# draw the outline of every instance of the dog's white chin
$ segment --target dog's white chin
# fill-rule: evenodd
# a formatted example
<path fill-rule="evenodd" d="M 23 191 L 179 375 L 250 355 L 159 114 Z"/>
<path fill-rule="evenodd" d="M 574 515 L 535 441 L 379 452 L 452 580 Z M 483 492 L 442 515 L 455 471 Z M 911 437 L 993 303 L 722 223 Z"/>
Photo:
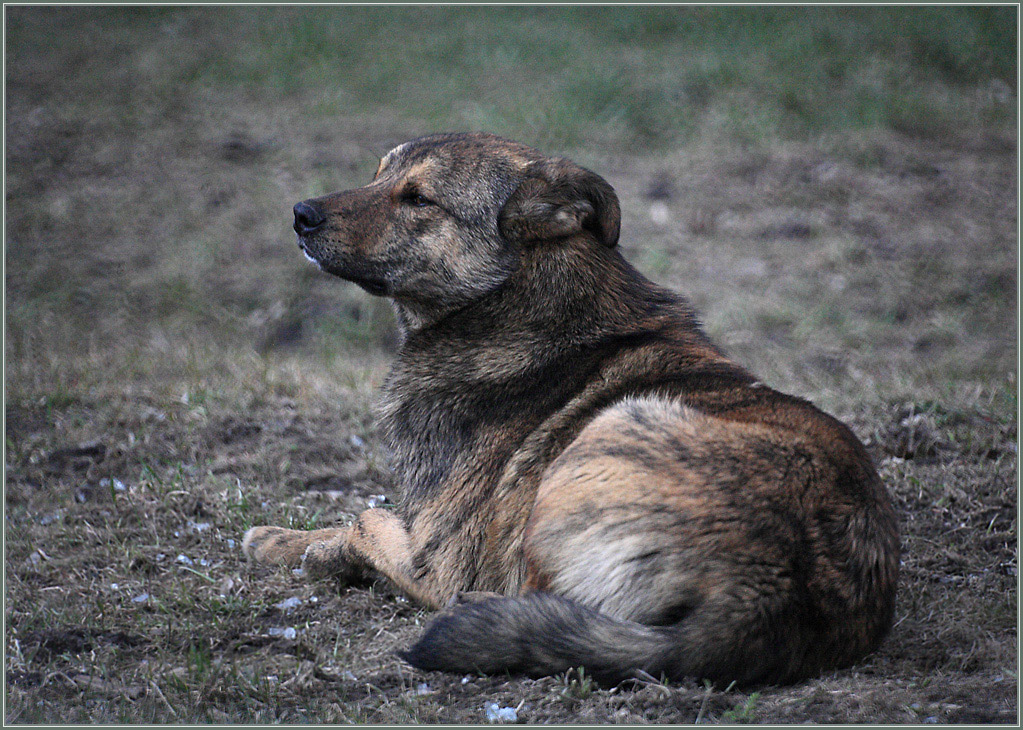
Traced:
<path fill-rule="evenodd" d="M 312 256 L 303 248 L 302 250 L 304 255 L 307 259 L 309 261 L 315 265 L 322 270 L 323 268 L 322 264 L 318 260 Z"/>

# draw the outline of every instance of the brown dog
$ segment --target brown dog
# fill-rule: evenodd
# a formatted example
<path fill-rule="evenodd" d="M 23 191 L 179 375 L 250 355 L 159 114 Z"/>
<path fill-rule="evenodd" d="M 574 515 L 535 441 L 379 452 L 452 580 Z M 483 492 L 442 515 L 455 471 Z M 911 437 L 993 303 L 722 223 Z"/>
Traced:
<path fill-rule="evenodd" d="M 604 681 L 619 681 L 640 670 L 656 676 L 691 676 L 744 683 L 785 683 L 853 662 L 875 648 L 891 624 L 899 559 L 897 524 L 889 499 L 864 448 L 848 428 L 801 399 L 775 392 L 725 357 L 704 335 L 685 300 L 645 279 L 617 253 L 620 211 L 615 192 L 602 178 L 570 162 L 490 135 L 426 136 L 388 152 L 369 186 L 296 204 L 294 225 L 302 251 L 324 270 L 393 300 L 402 332 L 402 347 L 383 391 L 382 414 L 403 499 L 398 510 L 370 509 L 349 526 L 305 532 L 258 526 L 246 533 L 244 550 L 253 560 L 304 566 L 308 574 L 351 580 L 368 569 L 379 571 L 414 599 L 432 608 L 451 606 L 404 657 L 418 668 L 457 671 L 552 673 L 580 666 Z"/>

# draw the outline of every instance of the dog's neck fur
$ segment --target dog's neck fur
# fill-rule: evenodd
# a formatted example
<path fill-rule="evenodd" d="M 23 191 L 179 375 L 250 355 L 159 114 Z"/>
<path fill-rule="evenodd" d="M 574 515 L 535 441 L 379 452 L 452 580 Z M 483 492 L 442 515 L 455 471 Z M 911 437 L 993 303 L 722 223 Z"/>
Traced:
<path fill-rule="evenodd" d="M 601 248 L 586 235 L 568 242 L 543 242 L 522 251 L 518 266 L 503 282 L 481 297 L 462 305 L 445 308 L 420 306 L 414 303 L 392 300 L 402 345 L 399 357 L 413 357 L 425 343 L 444 338 L 446 342 L 477 342 L 487 346 L 537 327 L 543 327 L 547 340 L 552 332 L 561 332 L 560 345 L 574 347 L 623 329 L 633 329 L 640 323 L 648 324 L 651 317 L 658 320 L 670 319 L 702 343 L 712 346 L 703 333 L 693 310 L 684 298 L 651 282 L 634 269 L 615 249 Z M 534 305 L 544 302 L 558 302 L 562 305 L 554 311 L 538 309 Z M 599 259 L 600 265 L 593 266 L 593 258 Z M 521 346 L 521 340 L 510 344 Z"/>

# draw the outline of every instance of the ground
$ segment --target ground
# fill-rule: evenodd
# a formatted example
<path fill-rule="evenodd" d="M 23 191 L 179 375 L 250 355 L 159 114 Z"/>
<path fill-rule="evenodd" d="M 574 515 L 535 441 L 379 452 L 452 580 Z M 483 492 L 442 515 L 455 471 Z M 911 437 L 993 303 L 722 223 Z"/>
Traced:
<path fill-rule="evenodd" d="M 708 687 L 696 680 L 597 687 L 580 671 L 540 680 L 417 672 L 394 654 L 414 641 L 431 616 L 380 582 L 351 588 L 245 563 L 240 538 L 250 525 L 326 526 L 397 498 L 371 408 L 396 344 L 388 305 L 307 265 L 288 233 L 290 206 L 304 196 L 365 182 L 390 144 L 437 128 L 489 128 L 486 106 L 461 97 L 454 118 L 420 107 L 415 120 L 388 109 L 346 109 L 366 90 L 340 86 L 341 111 L 327 113 L 300 76 L 262 76 L 252 71 L 261 60 L 223 45 L 227 28 L 289 41 L 269 55 L 288 62 L 315 46 L 315 24 L 277 10 L 282 26 L 188 9 L 125 17 L 112 10 L 9 10 L 5 385 L 5 721 L 12 723 L 487 722 L 493 702 L 525 723 L 1018 723 L 1017 270 L 1017 153 L 1014 86 L 935 56 L 958 77 L 933 83 L 935 112 L 850 129 L 827 119 L 787 132 L 807 92 L 782 91 L 778 128 L 714 126 L 730 113 L 711 86 L 685 86 L 704 112 L 695 128 L 645 131 L 642 113 L 563 133 L 569 117 L 495 129 L 581 161 L 612 182 L 623 204 L 622 252 L 645 274 L 688 295 L 713 339 L 768 384 L 810 399 L 847 422 L 867 445 L 900 513 L 904 554 L 894 628 L 878 651 L 854 667 L 788 687 Z M 856 37 L 843 14 L 813 18 L 837 37 Z M 106 40 L 46 42 L 55 32 L 81 26 Z M 536 27 L 512 25 L 491 32 L 533 34 Z M 628 71 L 647 56 L 622 54 Z M 592 26 L 588 14 L 556 21 Z M 666 43 L 653 22 L 643 36 Z M 769 85 L 744 88 L 770 99 Z"/>

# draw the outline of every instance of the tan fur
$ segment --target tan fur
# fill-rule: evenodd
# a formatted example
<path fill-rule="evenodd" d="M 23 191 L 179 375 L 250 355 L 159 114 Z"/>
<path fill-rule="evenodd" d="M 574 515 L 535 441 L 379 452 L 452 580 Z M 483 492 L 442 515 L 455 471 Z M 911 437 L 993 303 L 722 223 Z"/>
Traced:
<path fill-rule="evenodd" d="M 371 185 L 296 205 L 300 247 L 325 270 L 392 299 L 402 331 L 402 347 L 382 394 L 380 416 L 391 444 L 401 497 L 398 511 L 368 510 L 350 526 L 307 532 L 257 526 L 245 535 L 244 551 L 254 561 L 304 567 L 311 576 L 353 581 L 369 570 L 380 572 L 416 601 L 433 608 L 452 605 L 405 656 L 422 669 L 551 672 L 583 664 L 600 678 L 617 682 L 635 671 L 748 682 L 785 682 L 851 663 L 874 648 L 890 626 L 899 556 L 897 525 L 887 494 L 861 444 L 846 427 L 802 400 L 770 390 L 728 359 L 705 337 L 685 300 L 645 280 L 617 254 L 620 206 L 607 181 L 565 159 L 547 158 L 530 148 L 487 135 L 438 135 L 406 143 L 386 155 Z"/>

